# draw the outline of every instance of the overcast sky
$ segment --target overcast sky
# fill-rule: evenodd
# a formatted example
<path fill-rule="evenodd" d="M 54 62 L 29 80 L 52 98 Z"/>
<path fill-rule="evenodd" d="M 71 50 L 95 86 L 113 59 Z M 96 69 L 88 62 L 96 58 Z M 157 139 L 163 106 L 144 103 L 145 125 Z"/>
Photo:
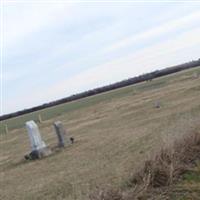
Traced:
<path fill-rule="evenodd" d="M 131 3 L 94 3 L 72 3 L 61 1 L 15 1 L 3 0 L 1 4 L 1 52 L 2 69 L 1 80 L 1 114 L 17 111 L 71 95 L 72 94 L 108 84 L 138 75 L 144 73 L 200 58 L 200 3 L 137 3 L 139 2 Z"/>

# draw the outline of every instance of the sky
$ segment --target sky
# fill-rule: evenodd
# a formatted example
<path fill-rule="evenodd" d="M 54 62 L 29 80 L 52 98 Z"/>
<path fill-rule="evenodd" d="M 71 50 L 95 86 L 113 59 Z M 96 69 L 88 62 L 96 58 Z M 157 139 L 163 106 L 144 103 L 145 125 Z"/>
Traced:
<path fill-rule="evenodd" d="M 200 58 L 200 1 L 187 3 L 182 1 L 167 2 L 159 1 L 150 2 L 144 1 L 120 1 L 50 1 L 28 0 L 24 1 L 12 0 L 1 0 L 1 50 L 1 111 L 0 115 L 21 110 L 66 97 L 70 95 L 123 80 L 138 75 Z"/>

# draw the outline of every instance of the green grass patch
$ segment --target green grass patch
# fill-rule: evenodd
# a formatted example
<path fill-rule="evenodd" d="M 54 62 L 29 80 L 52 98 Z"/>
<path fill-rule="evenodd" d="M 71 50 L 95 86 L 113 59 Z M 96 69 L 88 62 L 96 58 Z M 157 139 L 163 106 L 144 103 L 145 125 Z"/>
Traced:
<path fill-rule="evenodd" d="M 191 182 L 200 182 L 200 171 L 191 171 L 187 172 L 185 175 L 184 173 L 183 179 L 184 181 Z"/>
<path fill-rule="evenodd" d="M 196 167 L 192 170 L 189 171 L 183 175 L 183 178 L 184 182 L 189 183 L 191 182 L 200 183 L 200 162 L 199 160 L 196 164 Z"/>
<path fill-rule="evenodd" d="M 137 88 L 137 90 L 141 91 L 145 91 L 149 90 L 156 89 L 166 86 L 167 81 L 165 80 L 154 80 L 150 82 L 147 82 L 144 84 L 139 85 Z"/>
<path fill-rule="evenodd" d="M 1 122 L 0 127 L 0 131 L 1 133 L 5 133 L 5 124 L 7 124 L 8 128 L 8 130 L 12 130 L 14 129 L 23 127 L 26 121 L 33 120 L 37 122 L 39 121 L 38 119 L 38 115 L 40 114 L 42 118 L 42 120 L 48 120 L 61 115 L 77 110 L 86 108 L 90 106 L 96 105 L 96 104 L 105 102 L 110 101 L 116 98 L 119 98 L 124 97 L 128 95 L 133 95 L 135 94 L 133 88 L 133 86 L 129 86 L 127 87 L 118 89 L 100 94 L 94 96 L 88 97 L 82 99 L 67 103 L 62 104 L 48 108 L 19 116 L 19 117 L 12 118 Z"/>

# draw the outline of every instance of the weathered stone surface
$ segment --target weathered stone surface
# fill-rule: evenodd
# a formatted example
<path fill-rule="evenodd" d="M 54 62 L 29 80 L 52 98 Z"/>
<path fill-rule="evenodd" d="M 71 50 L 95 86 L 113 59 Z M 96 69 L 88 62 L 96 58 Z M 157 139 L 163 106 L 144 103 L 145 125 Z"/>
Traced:
<path fill-rule="evenodd" d="M 39 129 L 37 125 L 34 121 L 28 121 L 27 123 L 26 121 L 26 126 L 28 133 L 31 145 L 31 153 L 25 156 L 25 159 L 30 159 L 34 160 L 35 159 L 39 159 L 43 157 L 45 157 L 51 154 L 51 150 L 47 147 L 45 143 L 42 139 L 40 134 Z"/>
<path fill-rule="evenodd" d="M 60 121 L 56 121 L 55 123 L 54 121 L 54 126 L 55 130 L 58 140 L 58 145 L 59 147 L 63 147 L 72 143 L 70 139 L 67 135 L 63 125 Z"/>
<path fill-rule="evenodd" d="M 156 101 L 154 107 L 156 108 L 160 108 L 161 107 L 161 103 L 158 101 Z"/>
<path fill-rule="evenodd" d="M 37 125 L 34 121 L 28 121 L 27 123 L 26 121 L 26 126 L 29 136 L 30 141 L 31 143 L 31 147 L 32 151 L 39 150 L 45 148 L 46 146 L 45 142 L 43 141 L 40 134 L 39 129 Z"/>
<path fill-rule="evenodd" d="M 52 152 L 48 147 L 46 147 L 44 148 L 39 150 L 35 150 L 30 153 L 29 154 L 24 156 L 26 160 L 30 160 L 41 159 L 41 158 L 49 156 Z"/>

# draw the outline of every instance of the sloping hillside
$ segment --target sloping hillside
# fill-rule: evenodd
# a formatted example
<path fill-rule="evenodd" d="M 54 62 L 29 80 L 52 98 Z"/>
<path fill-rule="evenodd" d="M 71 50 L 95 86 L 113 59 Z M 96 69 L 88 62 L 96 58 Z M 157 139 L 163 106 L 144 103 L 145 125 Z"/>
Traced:
<path fill-rule="evenodd" d="M 5 121 L 10 131 L 8 134 L 0 134 L 0 179 L 1 183 L 0 192 L 0 198 L 5 200 L 12 199 L 20 200 L 23 199 L 76 199 L 81 200 L 88 199 L 88 194 L 98 186 L 104 186 L 111 185 L 116 188 L 121 187 L 125 184 L 131 173 L 137 171 L 148 157 L 156 152 L 162 146 L 171 144 L 176 139 L 182 138 L 183 135 L 195 129 L 199 123 L 200 115 L 200 78 L 193 74 L 200 74 L 200 68 L 196 68 L 160 78 L 154 80 L 150 82 L 145 82 L 135 85 L 79 100 L 15 118 Z M 65 126 L 69 135 L 73 135 L 76 141 L 74 145 L 44 159 L 35 161 L 24 161 L 23 156 L 30 151 L 30 146 L 28 136 L 24 126 L 26 120 L 38 118 L 39 113 L 45 121 L 39 125 L 42 136 L 46 143 L 53 147 L 56 145 L 57 141 L 52 124 L 55 120 L 61 120 Z M 1 124 L 2 130 L 5 124 Z"/>

